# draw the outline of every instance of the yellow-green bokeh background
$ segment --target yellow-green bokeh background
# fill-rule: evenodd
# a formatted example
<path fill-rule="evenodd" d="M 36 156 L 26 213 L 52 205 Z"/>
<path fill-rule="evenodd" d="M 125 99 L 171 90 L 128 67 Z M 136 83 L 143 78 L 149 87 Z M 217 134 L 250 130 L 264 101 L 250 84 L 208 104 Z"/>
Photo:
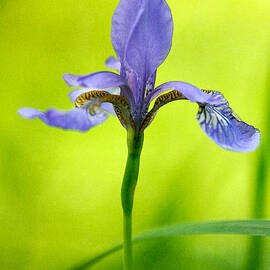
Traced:
<path fill-rule="evenodd" d="M 0 67 L 1 99 L 0 136 L 1 140 L 0 173 L 0 270 L 15 269 L 64 269 L 102 250 L 121 238 L 122 217 L 120 199 L 120 188 L 127 152 L 125 131 L 116 118 L 111 118 L 104 124 L 86 133 L 78 133 L 51 128 L 37 120 L 28 122 L 17 115 L 17 109 L 24 106 L 46 109 L 51 106 L 66 109 L 72 106 L 67 97 L 69 90 L 61 78 L 63 73 L 85 74 L 105 69 L 103 63 L 106 57 L 114 54 L 110 39 L 110 20 L 118 1 L 114 0 L 60 0 L 56 1 L 26 0 L 0 0 Z M 135 233 L 151 227 L 178 222 L 250 218 L 252 214 L 254 183 L 260 150 L 247 154 L 233 153 L 220 148 L 207 138 L 196 122 L 197 105 L 179 101 L 163 107 L 145 134 L 145 143 L 142 155 L 140 176 L 136 193 L 134 215 L 134 229 Z M 174 19 L 174 32 L 172 49 L 168 58 L 158 71 L 157 84 L 171 80 L 180 80 L 192 83 L 202 88 L 219 90 L 223 92 L 238 115 L 261 130 L 263 138 L 267 131 L 267 101 L 270 89 L 270 0 L 168 0 Z M 136 269 L 229 270 L 243 269 L 247 258 L 248 237 L 243 236 L 192 236 L 140 244 L 135 249 Z M 119 253 L 96 265 L 94 269 L 121 269 L 121 254 Z M 270 269 L 270 258 L 268 254 L 270 242 L 266 240 L 262 269 Z"/>

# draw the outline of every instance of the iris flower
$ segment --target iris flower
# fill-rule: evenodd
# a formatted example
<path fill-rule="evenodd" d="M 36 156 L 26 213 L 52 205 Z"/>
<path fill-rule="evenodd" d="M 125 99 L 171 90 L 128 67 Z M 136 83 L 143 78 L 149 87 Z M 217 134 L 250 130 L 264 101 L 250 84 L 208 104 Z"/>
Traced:
<path fill-rule="evenodd" d="M 69 95 L 76 108 L 67 112 L 51 109 L 45 112 L 30 108 L 23 108 L 19 110 L 20 115 L 28 119 L 39 118 L 48 125 L 73 130 L 86 131 L 95 126 L 104 122 L 110 114 L 116 114 L 124 127 L 133 129 L 137 132 L 142 132 L 153 120 L 159 108 L 170 102 L 178 100 L 189 100 L 199 105 L 197 119 L 202 129 L 215 143 L 226 149 L 241 152 L 247 152 L 255 150 L 258 146 L 260 141 L 260 134 L 258 130 L 242 121 L 232 110 L 223 95 L 217 91 L 206 91 L 186 82 L 177 81 L 167 82 L 155 88 L 156 71 L 166 58 L 171 48 L 173 31 L 173 22 L 170 10 L 166 2 L 162 0 L 122 0 L 116 9 L 112 19 L 111 40 L 119 61 L 111 56 L 106 62 L 106 67 L 115 69 L 117 73 L 104 71 L 82 76 L 67 74 L 62 77 L 70 87 L 80 87 L 80 89 L 74 90 Z M 157 96 L 153 108 L 149 112 L 149 105 Z M 162 94 L 169 90 L 173 90 L 168 93 Z"/>
<path fill-rule="evenodd" d="M 243 152 L 249 152 L 255 150 L 260 144 L 260 134 L 259 130 L 245 123 L 235 114 L 222 94 L 217 91 L 203 90 L 187 82 L 177 81 L 167 82 L 156 87 L 155 85 L 157 69 L 165 60 L 171 48 L 173 31 L 173 21 L 170 9 L 164 0 L 121 0 L 116 9 L 112 18 L 111 38 L 114 49 L 118 59 L 111 57 L 106 61 L 106 66 L 117 71 L 115 72 L 103 71 L 81 76 L 69 74 L 62 76 L 69 87 L 77 87 L 69 93 L 70 100 L 75 104 L 75 108 L 67 112 L 51 109 L 45 112 L 30 108 L 23 108 L 18 111 L 20 115 L 29 119 L 38 118 L 48 125 L 65 129 L 84 131 L 104 122 L 110 114 L 115 114 L 128 132 L 128 139 L 129 155 L 122 188 L 122 203 L 124 211 L 124 247 L 125 257 L 124 264 L 126 269 L 130 269 L 131 253 L 131 216 L 134 191 L 138 175 L 139 161 L 143 138 L 143 132 L 153 120 L 159 108 L 170 102 L 178 100 L 188 100 L 193 103 L 197 103 L 199 107 L 197 119 L 203 131 L 217 144 L 223 148 L 234 151 Z M 150 103 L 156 99 L 151 110 L 149 109 Z"/>

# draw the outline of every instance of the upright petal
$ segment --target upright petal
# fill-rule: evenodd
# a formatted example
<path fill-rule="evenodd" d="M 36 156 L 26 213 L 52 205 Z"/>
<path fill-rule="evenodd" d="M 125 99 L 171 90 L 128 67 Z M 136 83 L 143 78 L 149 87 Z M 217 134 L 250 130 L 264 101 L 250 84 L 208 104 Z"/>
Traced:
<path fill-rule="evenodd" d="M 103 113 L 92 116 L 84 109 L 80 109 L 76 108 L 72 110 L 64 112 L 57 110 L 51 109 L 45 112 L 40 111 L 32 108 L 23 108 L 18 111 L 19 115 L 25 118 L 30 119 L 38 118 L 48 125 L 50 126 L 57 127 L 64 129 L 72 130 L 76 130 L 84 132 L 95 126 L 104 122 L 108 118 L 107 114 Z"/>
<path fill-rule="evenodd" d="M 99 89 L 103 89 L 117 87 L 121 86 L 126 84 L 124 80 L 117 74 L 112 72 L 108 72 L 104 71 L 105 72 L 98 72 L 87 75 L 82 76 L 78 75 L 66 74 L 62 77 L 69 86 L 77 86 L 91 88 Z"/>
<path fill-rule="evenodd" d="M 142 9 L 142 0 L 120 0 L 120 1 L 114 13 L 112 18 L 111 37 L 112 43 L 119 60 L 122 64 L 123 60 L 124 62 L 126 49 L 128 39 L 136 23 L 138 17 Z"/>
<path fill-rule="evenodd" d="M 112 20 L 112 29 L 111 36 L 113 45 L 115 50 L 122 65 L 127 65 L 134 71 L 135 71 L 139 78 L 145 82 L 154 73 L 157 68 L 165 59 L 170 51 L 173 31 L 173 24 L 171 12 L 167 4 L 164 0 L 121 0 L 115 11 Z"/>
<path fill-rule="evenodd" d="M 229 104 L 222 94 L 216 91 L 210 91 L 211 95 L 218 97 L 221 100 L 219 104 L 215 105 L 207 104 L 201 105 L 197 117 L 197 119 L 201 127 L 208 136 L 210 138 L 216 143 L 223 148 L 233 151 L 242 152 L 250 152 L 255 150 L 259 146 L 260 142 L 260 134 L 259 130 L 247 124 L 240 119 L 232 110 L 229 106 Z"/>
<path fill-rule="evenodd" d="M 121 66 L 120 62 L 114 57 L 113 56 L 109 57 L 105 62 L 105 65 L 107 68 L 114 69 L 118 72 L 120 73 Z"/>

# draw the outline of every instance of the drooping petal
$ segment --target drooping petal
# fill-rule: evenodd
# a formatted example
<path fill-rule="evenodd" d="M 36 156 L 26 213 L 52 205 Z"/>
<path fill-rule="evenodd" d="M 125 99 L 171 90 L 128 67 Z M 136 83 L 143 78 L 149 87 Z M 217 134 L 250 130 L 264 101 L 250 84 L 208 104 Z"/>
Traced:
<path fill-rule="evenodd" d="M 97 114 L 93 116 L 89 115 L 89 113 L 84 109 L 76 108 L 72 110 L 63 112 L 58 110 L 52 109 L 47 110 L 49 111 L 44 112 L 31 108 L 21 108 L 18 112 L 20 116 L 21 116 L 27 119 L 31 119 L 38 118 L 48 125 L 50 126 L 57 127 L 64 129 L 72 130 L 76 130 L 84 132 L 97 125 L 103 123 L 107 119 L 108 115 L 104 113 Z"/>
<path fill-rule="evenodd" d="M 122 65 L 127 65 L 134 71 L 135 71 L 139 78 L 145 82 L 154 73 L 157 68 L 165 59 L 170 51 L 172 39 L 173 28 L 173 24 L 171 12 L 167 4 L 164 0 L 121 0 L 115 11 L 112 20 L 112 26 L 111 37 L 114 48 Z"/>
<path fill-rule="evenodd" d="M 120 73 L 121 66 L 120 62 L 114 57 L 112 56 L 110 57 L 106 60 L 105 65 L 107 68 L 114 69 L 118 72 Z"/>
<path fill-rule="evenodd" d="M 78 75 L 66 74 L 62 77 L 69 86 L 77 86 L 91 88 L 99 89 L 103 89 L 117 87 L 121 86 L 126 84 L 124 80 L 117 74 L 112 72 L 108 72 L 104 71 L 105 72 L 98 72 L 87 75 L 82 76 Z"/>
<path fill-rule="evenodd" d="M 171 90 L 175 90 L 179 92 L 192 102 L 196 102 L 204 104 L 204 103 L 213 104 L 217 104 L 219 101 L 220 97 L 211 95 L 201 90 L 195 86 L 191 84 L 185 82 L 177 81 L 172 81 L 163 84 L 154 89 L 154 91 L 147 96 L 145 102 L 148 105 L 155 98 L 159 95 L 166 91 Z"/>
<path fill-rule="evenodd" d="M 247 124 L 240 119 L 232 110 L 229 106 L 229 104 L 222 94 L 216 91 L 210 91 L 211 95 L 218 97 L 222 101 L 217 105 L 211 105 L 209 104 L 201 105 L 197 116 L 197 119 L 201 127 L 208 136 L 210 138 L 216 143 L 223 148 L 233 151 L 242 152 L 250 152 L 255 150 L 259 146 L 260 142 L 260 134 L 259 130 Z"/>

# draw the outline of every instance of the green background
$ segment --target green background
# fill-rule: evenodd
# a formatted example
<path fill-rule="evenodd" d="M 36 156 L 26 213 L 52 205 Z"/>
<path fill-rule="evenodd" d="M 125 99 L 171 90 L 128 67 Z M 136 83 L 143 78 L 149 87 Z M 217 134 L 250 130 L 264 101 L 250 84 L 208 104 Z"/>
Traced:
<path fill-rule="evenodd" d="M 114 54 L 110 39 L 110 20 L 118 1 L 68 0 L 50 1 L 32 0 L 0 0 L 0 81 L 1 85 L 0 152 L 0 269 L 65 269 L 101 251 L 122 238 L 122 216 L 120 198 L 120 188 L 127 154 L 126 133 L 116 118 L 112 117 L 104 124 L 84 133 L 65 131 L 48 127 L 38 120 L 27 121 L 17 115 L 17 109 L 24 106 L 33 107 L 44 110 L 51 106 L 64 109 L 73 107 L 67 97 L 69 90 L 61 77 L 64 73 L 85 74 L 106 69 L 103 65 L 105 58 Z M 139 180 L 136 192 L 134 214 L 134 233 L 139 232 L 151 227 L 179 222 L 194 221 L 238 219 L 254 217 L 254 197 L 256 181 L 267 180 L 268 153 L 268 112 L 270 89 L 270 0 L 264 0 L 180 0 L 168 0 L 174 19 L 174 32 L 172 49 L 164 64 L 158 70 L 157 85 L 170 80 L 186 81 L 204 89 L 213 89 L 221 91 L 229 101 L 231 106 L 242 119 L 260 129 L 262 133 L 262 145 L 256 152 L 245 154 L 229 152 L 218 147 L 202 132 L 196 120 L 197 105 L 186 101 L 173 102 L 162 108 L 146 131 Z M 225 270 L 248 269 L 250 238 L 243 236 L 188 236 L 162 240 L 137 245 L 135 249 L 136 269 L 176 269 Z M 121 252 L 96 265 L 93 269 L 121 269 Z M 270 269 L 270 242 L 265 238 L 261 269 Z M 261 196 L 267 198 L 267 188 L 260 187 Z M 269 209 L 266 199 L 266 217 L 270 218 Z"/>

